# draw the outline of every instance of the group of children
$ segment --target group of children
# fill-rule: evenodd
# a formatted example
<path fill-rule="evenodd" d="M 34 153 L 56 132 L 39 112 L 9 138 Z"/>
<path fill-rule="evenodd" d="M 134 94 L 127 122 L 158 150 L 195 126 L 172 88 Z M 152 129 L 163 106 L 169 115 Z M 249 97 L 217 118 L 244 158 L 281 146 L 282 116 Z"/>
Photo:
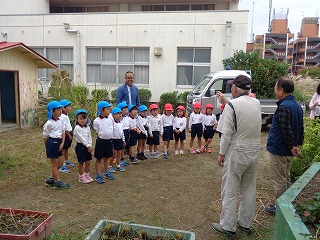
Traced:
<path fill-rule="evenodd" d="M 169 155 L 168 151 L 171 140 L 175 139 L 175 155 L 183 154 L 187 123 L 185 107 L 180 105 L 176 109 L 176 116 L 173 116 L 174 109 L 170 103 L 165 104 L 163 114 L 160 116 L 159 107 L 155 104 L 151 104 L 149 108 L 151 114 L 148 114 L 148 108 L 144 105 L 139 106 L 131 105 L 128 106 L 126 102 L 122 102 L 112 109 L 112 104 L 106 101 L 100 101 L 97 105 L 97 117 L 93 122 L 93 129 L 97 132 L 97 137 L 94 151 L 95 163 L 95 181 L 101 184 L 105 182 L 103 177 L 112 180 L 116 179 L 113 174 L 117 171 L 125 171 L 124 167 L 131 163 L 136 165 L 139 161 L 148 159 L 144 152 L 147 144 L 149 146 L 150 158 L 159 158 L 157 153 L 161 137 L 163 142 L 163 158 L 168 159 Z M 71 145 L 73 139 L 76 143 L 75 150 L 79 165 L 79 177 L 78 181 L 81 183 L 90 183 L 94 181 L 90 175 L 90 162 L 92 159 L 92 140 L 90 128 L 90 121 L 86 110 L 80 109 L 76 111 L 76 124 L 72 134 L 72 129 L 68 115 L 71 109 L 71 102 L 67 100 L 61 100 L 60 102 L 56 101 L 49 102 L 47 106 L 48 114 L 48 119 L 43 128 L 43 136 L 46 149 L 46 153 L 51 162 L 51 175 L 45 180 L 45 185 L 49 187 L 52 186 L 56 189 L 62 189 L 69 188 L 70 184 L 60 181 L 59 176 L 59 172 L 71 172 L 67 167 L 73 165 L 68 159 L 68 149 Z M 205 110 L 205 114 L 201 113 L 202 107 L 200 103 L 195 103 L 189 119 L 189 132 L 191 133 L 190 144 L 190 154 L 206 152 L 210 153 L 209 145 L 213 137 L 217 123 L 216 117 L 213 113 L 213 104 L 207 104 Z M 196 136 L 198 145 L 196 150 L 192 147 Z M 126 152 L 129 156 L 129 162 L 123 160 Z M 205 140 L 205 145 L 201 145 L 202 135 Z M 103 159 L 103 176 L 101 173 L 101 165 Z M 113 166 L 114 158 L 116 162 L 115 167 Z M 135 151 L 137 154 L 135 158 Z"/>

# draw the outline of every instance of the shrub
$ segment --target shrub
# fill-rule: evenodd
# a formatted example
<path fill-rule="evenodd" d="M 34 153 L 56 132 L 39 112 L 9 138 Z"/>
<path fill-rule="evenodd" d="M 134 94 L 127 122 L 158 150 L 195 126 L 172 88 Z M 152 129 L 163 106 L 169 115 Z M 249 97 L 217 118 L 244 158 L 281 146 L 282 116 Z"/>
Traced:
<path fill-rule="evenodd" d="M 85 105 L 87 102 L 89 91 L 89 90 L 86 86 L 82 85 L 75 85 L 71 87 L 71 94 L 67 97 L 66 98 L 70 100 L 72 102 L 76 104 L 83 105 Z"/>
<path fill-rule="evenodd" d="M 178 97 L 179 104 L 184 104 L 182 105 L 186 106 L 187 99 L 187 95 L 191 92 L 190 91 L 186 91 L 186 92 L 181 93 Z"/>
<path fill-rule="evenodd" d="M 150 90 L 148 89 L 139 89 L 140 101 L 141 105 L 144 105 L 149 106 L 149 104 L 152 94 Z"/>
<path fill-rule="evenodd" d="M 164 106 L 167 103 L 171 103 L 174 109 L 178 106 L 179 103 L 178 98 L 178 92 L 176 91 L 172 92 L 169 92 L 161 94 L 160 99 L 159 106 L 162 111 Z"/>
<path fill-rule="evenodd" d="M 303 76 L 310 76 L 312 78 L 320 78 L 320 67 L 316 66 L 309 68 L 305 68 L 300 71 L 300 74 Z"/>
<path fill-rule="evenodd" d="M 66 70 L 56 70 L 50 74 L 52 79 L 50 83 L 50 86 L 48 92 L 49 96 L 53 97 L 54 98 L 67 98 L 67 97 L 70 93 L 72 85 L 72 81 L 69 75 Z"/>
<path fill-rule="evenodd" d="M 117 89 L 111 91 L 111 98 L 113 102 L 116 102 L 116 90 Z"/>
<path fill-rule="evenodd" d="M 302 87 L 297 87 L 299 86 L 295 85 L 295 89 L 293 93 L 293 94 L 295 98 L 298 102 L 302 102 L 305 103 L 306 107 L 306 112 L 310 111 L 309 106 L 310 98 L 306 93 Z"/>
<path fill-rule="evenodd" d="M 109 98 L 109 92 L 105 89 L 93 89 L 91 93 L 94 100 L 98 102 L 99 101 L 105 100 Z"/>
<path fill-rule="evenodd" d="M 314 162 L 319 162 L 320 160 L 320 121 L 308 118 L 305 118 L 304 137 L 304 143 L 301 147 L 301 153 L 303 157 L 301 158 L 295 158 L 292 160 L 291 175 L 292 179 L 295 180 L 299 178 L 312 164 Z"/>
<path fill-rule="evenodd" d="M 232 57 L 223 60 L 224 67 L 230 66 L 234 70 L 251 70 L 252 79 L 253 83 L 253 90 L 256 94 L 257 98 L 274 98 L 274 86 L 277 79 L 287 74 L 289 65 L 284 62 L 279 62 L 273 59 L 261 59 L 259 52 L 254 52 L 246 53 L 241 50 L 240 51 L 236 51 Z"/>

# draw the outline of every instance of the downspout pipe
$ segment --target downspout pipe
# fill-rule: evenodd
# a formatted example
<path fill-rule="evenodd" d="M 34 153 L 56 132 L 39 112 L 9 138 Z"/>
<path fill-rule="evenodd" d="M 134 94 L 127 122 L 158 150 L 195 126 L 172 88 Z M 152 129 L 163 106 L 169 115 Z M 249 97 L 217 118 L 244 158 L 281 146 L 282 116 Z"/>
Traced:
<path fill-rule="evenodd" d="M 78 79 L 76 80 L 80 79 L 80 74 L 81 70 L 80 72 L 81 67 L 80 58 L 81 45 L 80 40 L 80 31 L 76 30 L 65 29 L 66 32 L 69 33 L 76 33 L 77 41 L 77 56 L 76 54 L 77 61 L 77 65 L 75 73 L 76 73 Z"/>
<path fill-rule="evenodd" d="M 231 29 L 231 23 L 233 22 L 229 21 L 226 21 L 226 28 L 227 26 L 226 31 L 226 58 L 229 58 L 230 56 L 230 45 Z"/>

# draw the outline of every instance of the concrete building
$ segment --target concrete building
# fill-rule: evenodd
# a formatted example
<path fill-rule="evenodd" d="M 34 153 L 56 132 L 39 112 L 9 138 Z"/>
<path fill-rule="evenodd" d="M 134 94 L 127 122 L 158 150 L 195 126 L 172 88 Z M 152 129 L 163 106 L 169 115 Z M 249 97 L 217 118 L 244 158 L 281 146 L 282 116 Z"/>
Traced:
<path fill-rule="evenodd" d="M 262 58 L 266 58 L 275 59 L 279 61 L 285 61 L 290 64 L 292 63 L 293 59 L 293 50 L 294 34 L 292 34 L 288 28 L 288 9 L 286 13 L 281 12 L 276 14 L 274 10 L 273 18 L 271 22 L 271 33 L 266 33 L 262 35 L 257 35 L 255 39 L 255 50 L 260 52 Z"/>
<path fill-rule="evenodd" d="M 294 43 L 294 50 L 293 54 L 294 62 L 294 67 L 295 71 L 304 67 L 320 66 L 320 49 L 319 26 L 319 17 L 307 17 L 302 19 L 301 30 L 299 34 L 298 38 Z"/>
<path fill-rule="evenodd" d="M 67 69 L 75 82 L 87 85 L 91 90 L 95 88 L 105 88 L 111 91 L 124 82 L 124 73 L 129 70 L 134 71 L 135 75 L 135 83 L 141 88 L 149 88 L 152 93 L 152 101 L 158 101 L 161 94 L 165 92 L 177 91 L 182 92 L 190 90 L 206 73 L 223 69 L 222 60 L 232 55 L 234 50 L 246 50 L 246 44 L 248 11 L 238 11 L 238 0 L 143 0 L 70 0 L 66 1 L 58 0 L 35 0 L 31 1 L 15 0 L 10 1 L 0 0 L 0 41 L 22 41 L 39 53 L 53 62 L 60 68 Z M 39 77 L 49 77 L 50 70 L 40 71 Z"/>
<path fill-rule="evenodd" d="M 38 104 L 38 68 L 56 68 L 56 65 L 35 52 L 24 44 L 20 42 L 0 42 L 0 132 L 4 130 L 16 127 L 23 127 L 27 126 L 38 125 L 36 121 L 36 107 Z"/>

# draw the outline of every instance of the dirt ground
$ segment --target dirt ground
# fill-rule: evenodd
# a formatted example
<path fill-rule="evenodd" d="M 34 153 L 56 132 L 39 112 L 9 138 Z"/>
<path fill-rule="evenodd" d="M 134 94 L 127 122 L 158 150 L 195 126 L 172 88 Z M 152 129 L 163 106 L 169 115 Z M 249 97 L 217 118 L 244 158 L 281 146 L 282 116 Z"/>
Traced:
<path fill-rule="evenodd" d="M 131 221 L 135 223 L 179 229 L 195 232 L 198 240 L 223 239 L 210 228 L 210 223 L 219 221 L 221 202 L 220 195 L 221 169 L 216 162 L 218 150 L 219 138 L 215 135 L 214 140 L 211 146 L 212 150 L 211 154 L 190 155 L 187 151 L 188 147 L 188 138 L 185 147 L 185 155 L 174 156 L 171 142 L 169 159 L 149 159 L 138 164 L 126 166 L 126 171 L 115 174 L 116 180 L 108 180 L 103 184 L 92 183 L 85 185 L 77 182 L 77 167 L 71 169 L 71 174 L 61 173 L 61 179 L 71 184 L 71 188 L 67 190 L 56 190 L 44 187 L 44 180 L 50 172 L 50 163 L 45 157 L 45 150 L 41 136 L 42 128 L 19 129 L 0 133 L 0 185 L 0 206 L 48 212 L 54 213 L 53 225 L 54 232 L 61 235 L 68 233 L 83 236 L 86 230 L 91 230 L 100 219 L 108 219 L 126 221 Z M 265 147 L 267 132 L 261 132 L 261 152 L 257 185 L 257 204 L 255 221 L 253 225 L 255 232 L 251 237 L 243 236 L 239 231 L 237 239 L 272 239 L 274 217 L 266 215 L 261 211 L 268 204 L 273 194 L 269 179 L 268 159 Z M 76 158 L 73 147 L 70 151 L 70 159 L 76 163 Z M 94 161 L 92 161 L 92 176 L 94 171 Z"/>

